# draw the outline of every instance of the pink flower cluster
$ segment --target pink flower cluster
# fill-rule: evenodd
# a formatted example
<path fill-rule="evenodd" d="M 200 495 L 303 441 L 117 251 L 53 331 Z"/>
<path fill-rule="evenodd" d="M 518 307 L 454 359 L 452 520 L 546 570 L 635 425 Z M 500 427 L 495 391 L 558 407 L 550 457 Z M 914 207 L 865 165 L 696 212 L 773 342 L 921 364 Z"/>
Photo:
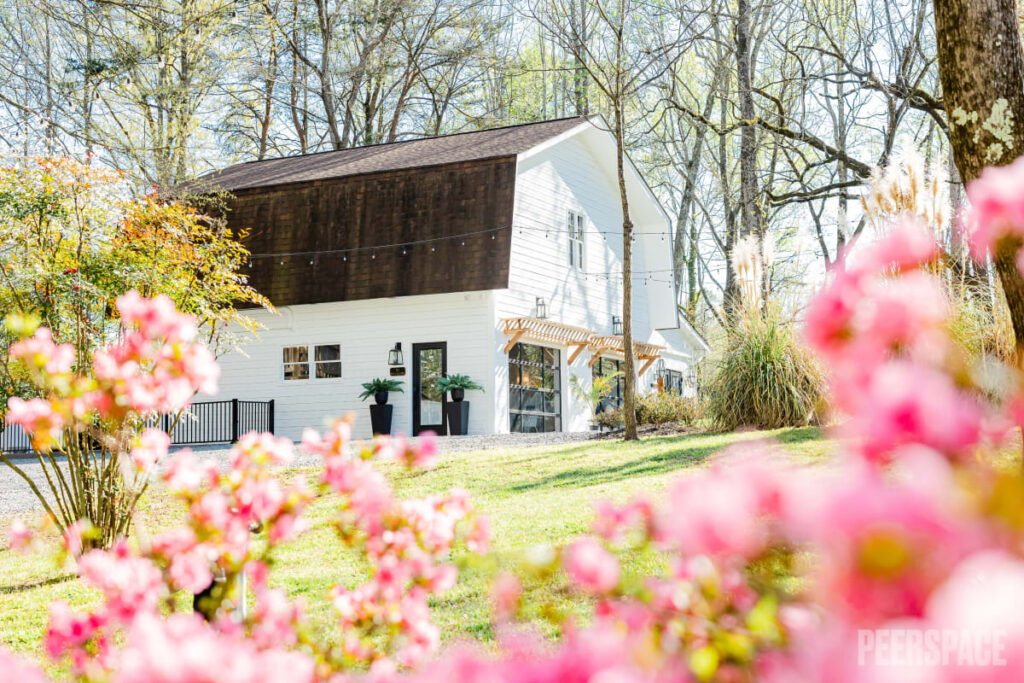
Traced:
<path fill-rule="evenodd" d="M 11 344 L 11 356 L 21 362 L 45 397 L 28 399 L 13 397 L 8 400 L 6 421 L 23 427 L 31 435 L 35 449 L 46 452 L 56 447 L 62 429 L 76 425 L 88 426 L 99 420 L 122 422 L 134 415 L 179 411 L 189 405 L 196 392 L 215 393 L 220 370 L 207 347 L 194 341 L 197 333 L 193 317 L 178 312 L 166 295 L 147 300 L 134 291 L 118 298 L 117 304 L 124 326 L 120 342 L 94 353 L 89 374 L 72 374 L 76 354 L 70 345 L 54 343 L 49 329 L 38 328 L 33 336 Z M 137 465 L 147 465 L 164 450 L 151 441 L 143 444 L 135 461 Z"/>
<path fill-rule="evenodd" d="M 937 245 L 925 228 L 908 218 L 877 243 L 868 247 L 861 262 L 838 271 L 829 286 L 811 302 L 807 312 L 807 340 L 832 368 L 835 406 L 846 415 L 844 433 L 860 443 L 860 452 L 869 459 L 887 462 L 898 448 L 912 444 L 924 445 L 951 456 L 966 454 L 984 432 L 983 411 L 976 397 L 960 390 L 946 369 L 952 347 L 947 330 L 949 311 L 941 281 L 923 269 L 938 254 Z"/>
<path fill-rule="evenodd" d="M 410 440 L 405 438 L 379 439 L 370 447 L 350 442 L 351 422 L 338 419 L 325 436 L 307 431 L 302 447 L 325 457 L 323 484 L 342 497 L 343 518 L 351 522 L 351 527 L 339 529 L 343 540 L 353 542 L 353 531 L 358 531 L 358 540 L 372 566 L 370 580 L 352 589 L 336 585 L 330 597 L 347 634 L 341 648 L 347 661 L 373 663 L 380 670 L 396 663 L 411 668 L 437 647 L 441 635 L 430 619 L 428 598 L 446 592 L 455 584 L 458 569 L 449 561 L 452 550 L 460 537 L 472 552 L 486 552 L 488 527 L 483 518 L 475 517 L 467 492 L 457 489 L 444 496 L 434 496 L 421 500 L 397 501 L 388 480 L 369 463 L 372 457 L 386 457 L 410 467 L 429 466 L 437 451 L 433 434 Z M 394 635 L 381 644 L 371 637 L 382 622 L 394 626 Z"/>
<path fill-rule="evenodd" d="M 452 588 L 459 573 L 453 555 L 461 546 L 486 553 L 488 527 L 462 489 L 420 500 L 397 500 L 387 479 L 371 465 L 373 457 L 387 457 L 411 467 L 430 462 L 437 450 L 433 437 L 412 440 L 399 438 L 368 444 L 351 442 L 351 420 L 339 420 L 325 435 L 307 434 L 304 447 L 322 454 L 326 465 L 316 491 L 302 474 L 285 483 L 272 469 L 289 464 L 295 455 L 293 443 L 269 434 L 245 433 L 231 450 L 226 471 L 186 450 L 169 459 L 161 476 L 167 488 L 186 505 L 186 524 L 164 531 L 137 546 L 120 539 L 110 550 L 83 551 L 92 526 L 85 522 L 73 524 L 65 532 L 65 553 L 76 560 L 81 578 L 103 596 L 98 606 L 78 611 L 61 602 L 52 603 L 44 645 L 54 662 L 65 662 L 78 680 L 147 681 L 321 681 L 357 665 L 370 665 L 379 673 L 415 666 L 439 647 L 440 632 L 431 619 L 427 600 Z M 339 583 L 326 596 L 335 606 L 343 635 L 341 643 L 322 642 L 308 625 L 304 606 L 269 584 L 272 552 L 305 530 L 304 509 L 316 494 L 340 494 L 342 511 L 335 527 L 342 542 L 362 552 L 371 567 L 369 580 L 352 590 Z M 148 429 L 136 438 L 131 457 L 139 468 L 148 468 L 167 453 L 167 435 Z M 209 620 L 173 611 L 175 592 L 203 593 L 203 609 Z M 243 596 L 231 588 L 244 574 L 255 601 L 245 620 L 238 615 Z M 19 522 L 11 528 L 12 547 L 25 548 L 33 543 L 33 530 Z M 161 331 L 167 335 L 182 333 L 173 325 Z M 254 532 L 264 536 L 264 543 L 255 542 Z"/>
<path fill-rule="evenodd" d="M 982 262 L 997 251 L 1004 244 L 1016 250 L 1018 268 L 1024 273 L 1024 253 L 1020 250 L 1024 243 L 1024 198 L 1020 189 L 1024 183 L 1024 157 L 1009 166 L 987 168 L 979 178 L 968 185 L 967 192 L 972 208 L 966 219 L 964 228 L 974 257 Z"/>

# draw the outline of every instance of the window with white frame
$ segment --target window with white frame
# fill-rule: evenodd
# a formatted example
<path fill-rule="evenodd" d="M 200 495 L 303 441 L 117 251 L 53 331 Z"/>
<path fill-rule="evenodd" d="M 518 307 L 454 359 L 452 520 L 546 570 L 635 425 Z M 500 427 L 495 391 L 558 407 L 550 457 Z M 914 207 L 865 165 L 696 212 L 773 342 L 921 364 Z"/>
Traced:
<path fill-rule="evenodd" d="M 330 344 L 328 345 L 317 345 L 315 348 L 315 376 L 319 379 L 329 379 L 340 378 L 342 373 L 341 363 L 340 348 L 340 344 Z"/>
<path fill-rule="evenodd" d="M 570 266 L 578 270 L 583 270 L 584 266 L 584 236 L 585 216 L 580 212 L 573 210 L 567 210 L 567 231 L 569 238 L 569 260 Z"/>
<path fill-rule="evenodd" d="M 301 345 L 284 347 L 282 357 L 283 379 L 286 381 L 315 379 L 334 379 L 342 377 L 342 368 L 340 352 L 340 344 L 323 344 L 319 345 Z"/>

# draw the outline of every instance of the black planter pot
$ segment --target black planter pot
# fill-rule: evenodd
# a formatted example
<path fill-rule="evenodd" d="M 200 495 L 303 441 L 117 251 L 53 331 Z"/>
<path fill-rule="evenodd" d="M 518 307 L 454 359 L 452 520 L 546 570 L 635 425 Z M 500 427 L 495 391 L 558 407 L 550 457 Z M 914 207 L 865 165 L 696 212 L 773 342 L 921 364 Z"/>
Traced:
<path fill-rule="evenodd" d="M 387 403 L 389 396 L 389 392 L 384 391 L 382 392 L 377 392 L 374 396 L 375 403 L 378 405 L 383 405 Z"/>
<path fill-rule="evenodd" d="M 450 393 L 452 400 L 456 402 L 460 402 L 464 400 L 465 389 L 459 388 L 454 388 L 456 389 L 451 389 Z"/>
<path fill-rule="evenodd" d="M 378 403 L 370 406 L 372 432 L 375 435 L 383 434 L 390 435 L 391 431 L 393 412 L 393 406 L 385 403 Z M 384 394 L 386 402 L 387 394 Z"/>
<path fill-rule="evenodd" d="M 459 399 L 455 399 L 453 394 L 453 401 L 447 404 L 447 412 L 448 434 L 453 436 L 466 435 L 468 428 L 470 402 Z"/>

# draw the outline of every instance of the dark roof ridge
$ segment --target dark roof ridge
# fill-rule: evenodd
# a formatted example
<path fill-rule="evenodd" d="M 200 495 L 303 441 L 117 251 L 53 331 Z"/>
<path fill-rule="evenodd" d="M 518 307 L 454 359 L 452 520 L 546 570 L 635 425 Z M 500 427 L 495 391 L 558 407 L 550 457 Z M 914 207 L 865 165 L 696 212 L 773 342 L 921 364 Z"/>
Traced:
<path fill-rule="evenodd" d="M 227 168 L 286 159 L 296 159 L 352 151 L 378 148 L 393 145 L 397 145 L 432 140 L 439 140 L 458 136 L 485 133 L 544 124 L 549 124 L 572 120 L 588 121 L 597 116 L 596 114 L 586 114 L 514 124 L 509 124 L 488 128 L 460 131 L 438 135 L 421 137 L 362 145 L 340 149 L 332 149 L 260 159 L 253 159 L 232 164 Z"/>

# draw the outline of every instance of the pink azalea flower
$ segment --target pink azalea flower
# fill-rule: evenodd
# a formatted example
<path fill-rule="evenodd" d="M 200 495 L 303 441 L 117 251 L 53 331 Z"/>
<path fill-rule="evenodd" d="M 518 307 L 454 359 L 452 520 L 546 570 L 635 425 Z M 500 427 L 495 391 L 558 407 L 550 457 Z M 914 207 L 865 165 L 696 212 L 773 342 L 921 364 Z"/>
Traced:
<path fill-rule="evenodd" d="M 16 656 L 4 647 L 0 646 L 0 683 L 50 683 L 50 679 L 46 676 L 40 668 Z"/>
<path fill-rule="evenodd" d="M 211 484 L 216 474 L 215 464 L 198 460 L 190 449 L 183 449 L 175 454 L 168 462 L 163 476 L 172 492 L 183 493 L 195 493 L 205 484 Z"/>
<path fill-rule="evenodd" d="M 672 486 L 668 506 L 655 522 L 656 536 L 663 544 L 676 550 L 684 556 L 699 555 L 727 558 L 753 558 L 762 552 L 772 540 L 775 526 L 793 516 L 791 509 L 798 504 L 795 483 L 800 480 L 798 474 L 778 464 L 770 455 L 757 452 L 751 454 L 741 453 L 738 448 L 717 457 L 710 470 L 680 479 Z"/>
<path fill-rule="evenodd" d="M 861 442 L 861 451 L 868 460 L 885 462 L 891 459 L 892 452 L 901 446 L 917 443 L 954 457 L 966 456 L 982 434 L 982 413 L 975 401 L 960 393 L 947 375 L 918 364 L 896 361 L 876 368 L 866 385 L 860 390 L 856 406 L 847 406 L 853 413 L 843 428 L 844 432 Z"/>
<path fill-rule="evenodd" d="M 109 551 L 93 550 L 81 557 L 78 564 L 81 577 L 86 581 L 103 592 L 108 613 L 122 623 L 128 623 L 140 612 L 150 612 L 156 609 L 166 590 L 161 572 L 150 559 L 129 555 L 126 547 L 122 544 Z"/>
<path fill-rule="evenodd" d="M 143 334 L 152 339 L 164 338 L 171 343 L 184 341 L 189 342 L 196 338 L 197 331 L 194 320 L 191 316 L 178 312 L 174 304 L 165 294 L 149 299 L 143 298 L 134 290 L 116 299 L 116 304 L 125 326 L 138 325 Z"/>
<path fill-rule="evenodd" d="M 916 217 L 905 217 L 892 226 L 887 234 L 866 249 L 862 255 L 859 268 L 865 272 L 874 273 L 890 271 L 900 272 L 917 268 L 933 261 L 939 256 L 939 249 L 934 236 Z"/>
<path fill-rule="evenodd" d="M 136 445 L 131 452 L 131 458 L 137 469 L 143 471 L 151 468 L 168 453 L 171 441 L 170 437 L 162 430 L 155 428 L 146 428 L 136 440 Z"/>
<path fill-rule="evenodd" d="M 84 547 L 84 538 L 93 528 L 91 524 L 88 520 L 79 520 L 68 526 L 63 533 L 63 539 L 65 551 L 73 557 L 78 557 L 82 554 Z"/>
<path fill-rule="evenodd" d="M 29 546 L 33 538 L 33 532 L 21 519 L 16 519 L 11 522 L 8 530 L 9 542 L 9 549 L 16 551 L 23 551 Z"/>
<path fill-rule="evenodd" d="M 1002 238 L 1009 236 L 1024 237 L 1024 193 L 1020 192 L 1024 184 L 1024 159 L 1019 159 L 1011 165 L 984 169 L 980 177 L 970 183 L 967 188 L 967 195 L 973 208 L 974 231 L 969 234 L 971 249 L 976 259 L 983 260 Z"/>
<path fill-rule="evenodd" d="M 938 500 L 911 488 L 887 482 L 876 471 L 862 468 L 847 471 L 842 482 L 820 497 L 821 508 L 808 516 L 809 526 L 813 526 L 815 539 L 822 552 L 818 588 L 822 601 L 855 625 L 872 626 L 893 618 L 921 616 L 932 590 L 944 581 L 972 544 L 972 535 L 940 508 Z"/>
<path fill-rule="evenodd" d="M 595 594 L 606 594 L 612 592 L 617 586 L 621 575 L 618 560 L 599 543 L 591 538 L 582 538 L 566 548 L 563 563 L 573 582 L 582 589 Z"/>
<path fill-rule="evenodd" d="M 218 632 L 194 614 L 173 614 L 165 620 L 146 614 L 135 620 L 127 636 L 127 645 L 120 659 L 114 683 L 272 683 L 283 680 L 299 683 L 311 683 L 314 679 L 314 661 L 303 653 L 279 649 L 258 650 L 251 640 Z"/>
<path fill-rule="evenodd" d="M 56 600 L 50 604 L 48 622 L 44 638 L 44 647 L 51 658 L 57 661 L 69 654 L 76 670 L 82 670 L 89 658 L 89 654 L 83 647 L 93 639 L 102 640 L 102 631 L 106 625 L 106 621 L 102 615 L 76 612 L 63 600 Z"/>
<path fill-rule="evenodd" d="M 490 536 L 490 524 L 489 520 L 486 516 L 478 515 L 473 518 L 471 530 L 466 543 L 467 549 L 478 554 L 486 554 L 489 546 Z"/>
<path fill-rule="evenodd" d="M 1024 625 L 1020 617 L 1019 606 L 1024 600 L 1024 560 L 1001 551 L 988 551 L 971 555 L 956 567 L 949 579 L 931 595 L 927 609 L 927 620 L 922 626 L 948 630 L 960 634 L 988 639 L 991 648 L 999 650 L 1004 661 L 1002 665 L 947 667 L 948 680 L 967 683 L 974 682 L 1011 683 L 1024 679 Z"/>
<path fill-rule="evenodd" d="M 69 344 L 56 345 L 53 341 L 51 332 L 48 328 L 40 327 L 36 331 L 33 337 L 16 342 L 10 346 L 9 353 L 12 358 L 17 358 L 31 368 L 41 369 L 50 374 L 61 374 L 70 372 L 72 366 L 75 359 L 75 351 L 73 346 Z"/>
<path fill-rule="evenodd" d="M 7 404 L 8 409 L 5 419 L 6 423 L 22 426 L 26 432 L 32 436 L 33 445 L 45 451 L 49 451 L 55 443 L 58 434 L 65 424 L 65 417 L 53 407 L 49 401 L 38 398 L 26 400 L 16 397 L 10 397 Z"/>
<path fill-rule="evenodd" d="M 509 572 L 501 572 L 491 585 L 491 601 L 496 619 L 500 621 L 506 621 L 513 618 L 517 614 L 522 592 L 522 587 L 518 577 Z"/>
<path fill-rule="evenodd" d="M 213 580 L 213 575 L 211 571 L 211 550 L 200 544 L 187 552 L 181 552 L 172 556 L 168 572 L 176 588 L 195 593 L 199 593 L 210 585 Z"/>

